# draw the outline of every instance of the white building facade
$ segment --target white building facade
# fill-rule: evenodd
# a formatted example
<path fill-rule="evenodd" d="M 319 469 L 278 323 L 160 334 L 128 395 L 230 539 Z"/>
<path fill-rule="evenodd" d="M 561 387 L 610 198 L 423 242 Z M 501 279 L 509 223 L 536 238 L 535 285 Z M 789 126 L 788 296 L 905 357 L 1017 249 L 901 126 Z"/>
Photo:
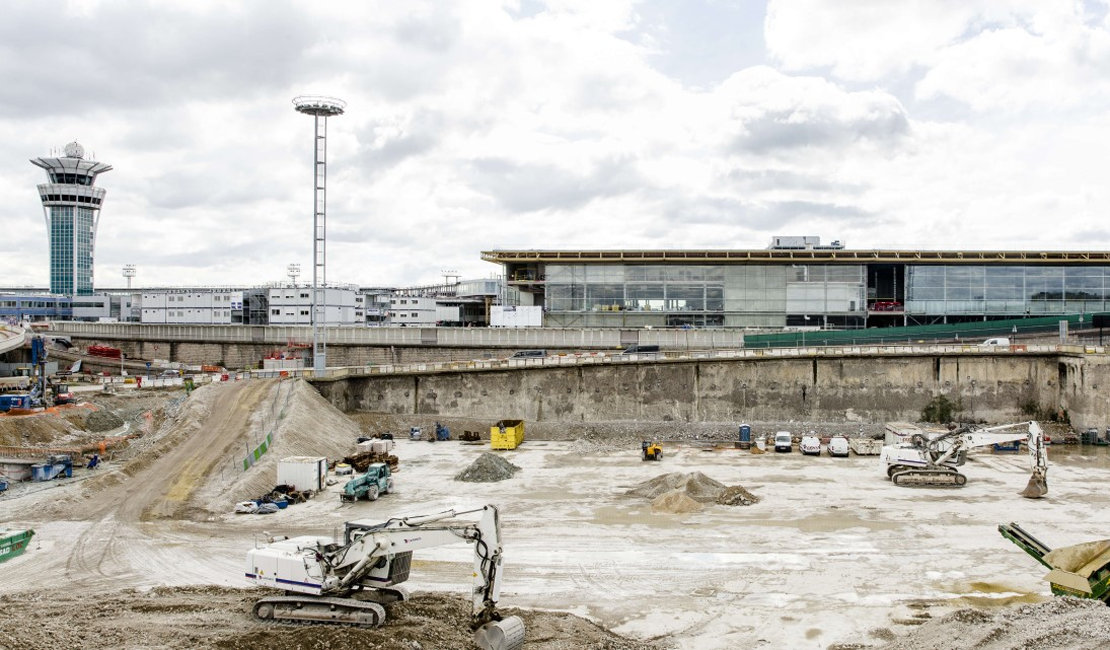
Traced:
<path fill-rule="evenodd" d="M 312 290 L 309 286 L 290 286 L 268 288 L 268 324 L 273 325 L 312 325 Z M 365 325 L 365 296 L 359 293 L 353 288 L 327 287 L 320 292 L 323 298 L 322 322 L 331 325 Z"/>
<path fill-rule="evenodd" d="M 232 289 L 184 289 L 177 290 L 142 292 L 141 297 L 141 322 L 156 324 L 230 324 L 242 321 L 243 301 L 243 291 Z"/>

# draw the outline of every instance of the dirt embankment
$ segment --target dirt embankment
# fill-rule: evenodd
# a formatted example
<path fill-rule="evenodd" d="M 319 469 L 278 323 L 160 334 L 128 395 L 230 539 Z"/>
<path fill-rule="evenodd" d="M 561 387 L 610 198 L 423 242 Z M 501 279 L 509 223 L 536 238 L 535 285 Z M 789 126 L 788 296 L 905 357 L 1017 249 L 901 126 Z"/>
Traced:
<path fill-rule="evenodd" d="M 248 614 L 261 591 L 216 587 L 158 588 L 144 593 L 130 590 L 99 594 L 94 598 L 74 590 L 50 589 L 25 594 L 0 596 L 0 648 L 80 648 L 84 650 L 145 650 L 152 648 L 235 650 L 306 650 L 311 648 L 401 650 L 464 650 L 474 647 L 469 629 L 469 601 L 453 596 L 421 594 L 406 602 L 387 606 L 387 622 L 378 629 L 322 625 L 285 625 L 259 622 Z M 623 638 L 577 616 L 561 613 L 508 609 L 504 614 L 521 616 L 525 621 L 527 650 L 657 650 L 662 646 Z"/>

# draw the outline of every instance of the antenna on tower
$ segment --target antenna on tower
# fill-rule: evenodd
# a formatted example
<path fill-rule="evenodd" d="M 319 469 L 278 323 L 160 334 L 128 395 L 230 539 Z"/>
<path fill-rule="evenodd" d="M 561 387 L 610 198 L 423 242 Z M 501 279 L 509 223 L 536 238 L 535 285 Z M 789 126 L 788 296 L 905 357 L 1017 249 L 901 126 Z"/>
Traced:
<path fill-rule="evenodd" d="M 123 268 L 122 273 L 123 277 L 127 279 L 127 286 L 129 290 L 132 286 L 132 279 L 137 275 L 137 270 L 134 264 L 126 264 Z"/>

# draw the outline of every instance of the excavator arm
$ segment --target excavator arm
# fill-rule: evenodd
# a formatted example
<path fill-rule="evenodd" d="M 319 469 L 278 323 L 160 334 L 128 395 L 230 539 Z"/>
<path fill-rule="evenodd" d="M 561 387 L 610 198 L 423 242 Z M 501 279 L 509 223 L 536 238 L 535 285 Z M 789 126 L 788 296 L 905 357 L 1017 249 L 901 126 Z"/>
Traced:
<path fill-rule="evenodd" d="M 882 459 L 887 476 L 897 485 L 920 487 L 958 487 L 966 484 L 966 477 L 955 469 L 963 464 L 968 450 L 1006 442 L 1023 441 L 1028 445 L 1032 467 L 1032 475 L 1026 487 L 1020 494 L 1027 498 L 1039 498 L 1047 494 L 1047 455 L 1043 433 L 1037 422 L 1026 422 L 981 428 L 963 427 L 931 437 L 921 434 L 915 435 L 910 443 L 884 448 Z"/>
<path fill-rule="evenodd" d="M 498 610 L 503 562 L 499 514 L 496 505 L 487 505 L 481 508 L 460 511 L 450 510 L 429 515 L 395 518 L 379 523 L 357 521 L 348 523 L 342 540 L 314 537 L 275 541 L 249 552 L 247 577 L 261 583 L 286 589 L 291 596 L 262 598 L 254 607 L 255 615 L 263 619 L 381 625 L 385 618 L 385 611 L 380 604 L 404 599 L 404 592 L 394 587 L 408 579 L 413 551 L 463 542 L 474 546 L 471 626 L 476 644 L 484 650 L 518 650 L 523 646 L 524 624 L 518 616 L 502 618 Z M 478 522 L 457 522 L 457 517 L 480 514 Z M 371 591 L 365 598 L 351 599 L 351 593 Z"/>

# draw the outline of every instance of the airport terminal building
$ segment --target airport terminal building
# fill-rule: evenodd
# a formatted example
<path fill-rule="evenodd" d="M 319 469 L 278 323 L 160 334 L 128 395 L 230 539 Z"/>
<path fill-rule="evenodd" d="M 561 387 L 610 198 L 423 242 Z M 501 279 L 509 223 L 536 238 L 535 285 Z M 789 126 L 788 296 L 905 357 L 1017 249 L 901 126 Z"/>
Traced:
<path fill-rule="evenodd" d="M 824 247 L 813 237 L 776 237 L 772 248 L 756 250 L 515 250 L 483 251 L 483 260 L 503 265 L 507 286 L 519 292 L 521 305 L 543 305 L 545 327 L 724 327 L 747 328 L 817 327 L 839 329 L 936 324 L 1110 311 L 1110 251 L 935 251 L 847 250 L 837 242 Z"/>

